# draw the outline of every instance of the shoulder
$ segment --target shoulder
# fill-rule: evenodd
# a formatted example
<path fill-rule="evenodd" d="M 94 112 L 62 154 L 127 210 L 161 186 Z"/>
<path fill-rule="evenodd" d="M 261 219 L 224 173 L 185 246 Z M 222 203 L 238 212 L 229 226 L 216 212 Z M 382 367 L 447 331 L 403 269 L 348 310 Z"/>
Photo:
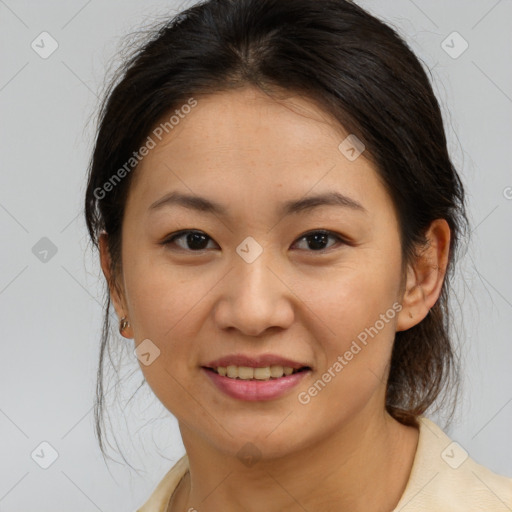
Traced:
<path fill-rule="evenodd" d="M 169 501 L 174 491 L 183 477 L 189 469 L 188 457 L 186 454 L 181 458 L 175 464 L 165 475 L 159 483 L 143 506 L 137 509 L 137 512 L 166 512 Z"/>
<path fill-rule="evenodd" d="M 473 460 L 462 446 L 448 437 L 435 423 L 423 416 L 420 420 L 420 434 L 416 454 L 408 484 L 402 498 L 393 512 L 408 512 L 437 510 L 435 512 L 478 512 L 482 511 L 505 512 L 512 510 L 512 479 L 495 473 Z"/>

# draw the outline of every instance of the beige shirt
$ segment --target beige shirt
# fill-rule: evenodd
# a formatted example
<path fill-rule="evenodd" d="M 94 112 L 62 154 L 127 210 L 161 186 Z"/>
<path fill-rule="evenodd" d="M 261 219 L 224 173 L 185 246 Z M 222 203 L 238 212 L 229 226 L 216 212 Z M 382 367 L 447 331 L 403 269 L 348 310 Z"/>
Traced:
<path fill-rule="evenodd" d="M 452 441 L 434 422 L 421 416 L 418 444 L 411 473 L 405 490 L 394 512 L 512 512 L 512 478 L 498 475 L 471 459 L 460 445 Z M 188 458 L 185 454 L 167 473 L 146 502 L 137 512 L 166 512 L 171 497 L 180 480 L 188 470 Z"/>

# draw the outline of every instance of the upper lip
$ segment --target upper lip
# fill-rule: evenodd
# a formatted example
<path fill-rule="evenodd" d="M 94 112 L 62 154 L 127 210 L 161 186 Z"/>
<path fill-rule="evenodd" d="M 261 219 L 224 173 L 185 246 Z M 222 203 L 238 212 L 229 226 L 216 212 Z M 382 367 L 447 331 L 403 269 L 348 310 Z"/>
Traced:
<path fill-rule="evenodd" d="M 257 356 L 250 356 L 242 354 L 233 354 L 216 359 L 203 366 L 211 368 L 226 367 L 231 365 L 238 366 L 244 366 L 254 368 L 261 368 L 269 366 L 277 365 L 285 367 L 290 367 L 294 369 L 298 369 L 309 366 L 306 364 L 289 359 L 278 355 L 270 354 L 265 354 Z"/>

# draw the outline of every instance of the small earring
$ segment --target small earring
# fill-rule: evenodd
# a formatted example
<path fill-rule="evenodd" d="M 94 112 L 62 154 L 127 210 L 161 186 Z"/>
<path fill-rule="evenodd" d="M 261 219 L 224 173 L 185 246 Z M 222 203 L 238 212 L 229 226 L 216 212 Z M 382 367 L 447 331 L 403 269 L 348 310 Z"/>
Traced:
<path fill-rule="evenodd" d="M 120 322 L 119 331 L 121 335 L 123 335 L 123 331 L 130 325 L 126 317 L 123 317 Z"/>

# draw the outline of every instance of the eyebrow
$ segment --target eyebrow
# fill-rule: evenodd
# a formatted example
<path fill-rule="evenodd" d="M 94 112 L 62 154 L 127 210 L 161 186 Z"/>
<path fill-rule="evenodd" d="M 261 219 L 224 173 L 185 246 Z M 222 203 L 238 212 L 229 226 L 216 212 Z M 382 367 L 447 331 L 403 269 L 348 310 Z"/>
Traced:
<path fill-rule="evenodd" d="M 311 210 L 318 207 L 325 206 L 336 206 L 348 208 L 357 211 L 368 213 L 368 210 L 358 201 L 338 192 L 327 192 L 295 200 L 290 200 L 283 203 L 280 208 L 280 214 L 285 216 Z M 226 207 L 216 202 L 201 196 L 185 194 L 177 191 L 173 191 L 151 204 L 148 210 L 152 212 L 166 206 L 178 205 L 191 210 L 222 216 L 227 216 L 228 214 Z"/>

